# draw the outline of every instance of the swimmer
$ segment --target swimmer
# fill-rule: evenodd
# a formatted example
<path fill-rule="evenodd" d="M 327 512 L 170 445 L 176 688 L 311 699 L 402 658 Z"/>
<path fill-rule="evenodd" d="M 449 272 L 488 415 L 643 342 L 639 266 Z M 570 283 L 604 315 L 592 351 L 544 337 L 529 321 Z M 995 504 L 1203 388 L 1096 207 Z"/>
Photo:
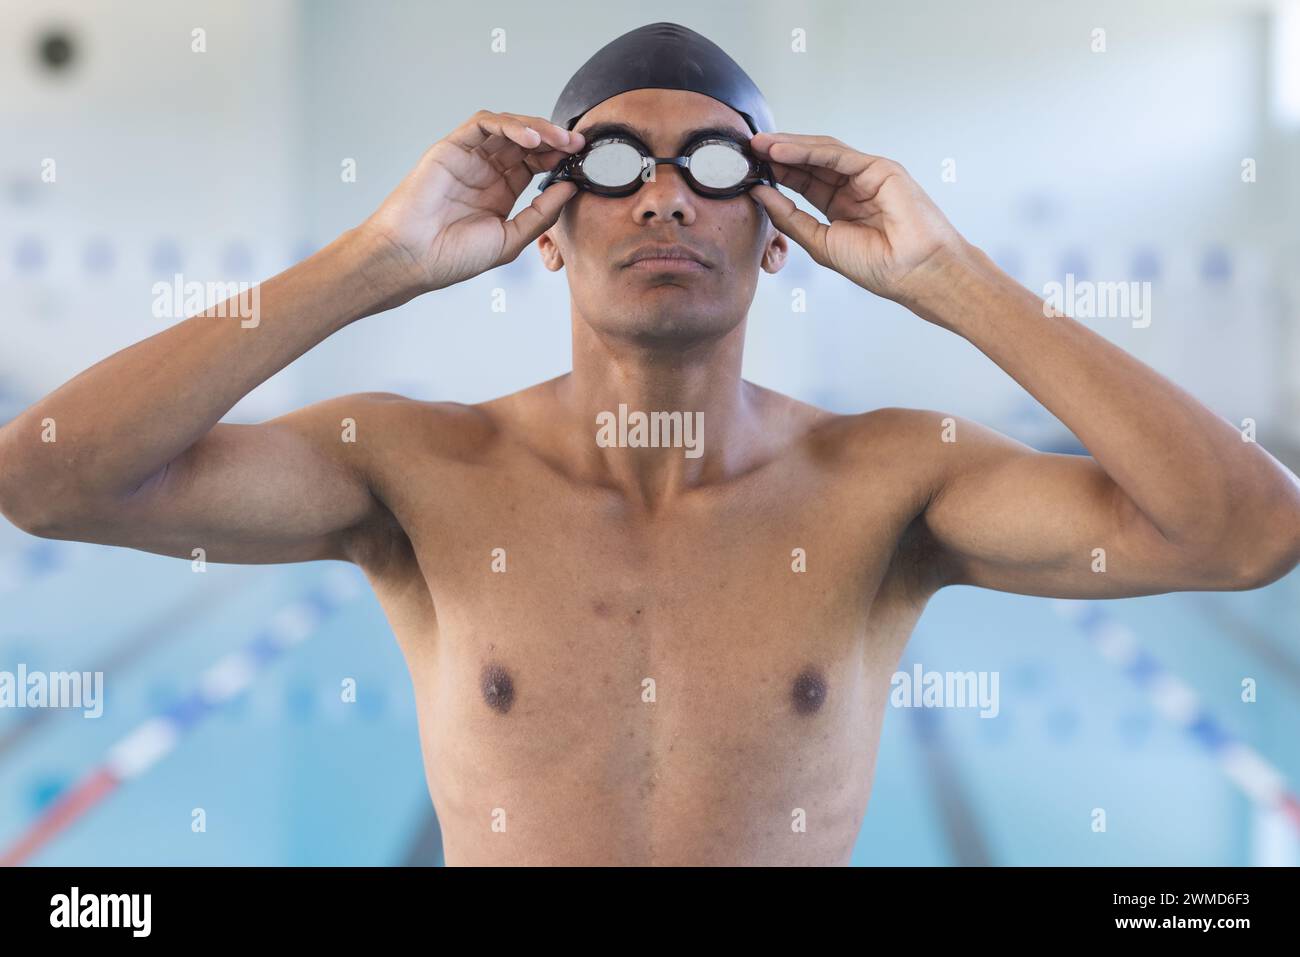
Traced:
<path fill-rule="evenodd" d="M 432 147 L 371 217 L 305 260 L 261 284 L 259 322 L 204 313 L 99 361 L 0 429 L 0 509 L 30 534 L 233 563 L 350 561 L 365 571 L 412 673 L 426 775 L 449 864 L 847 864 L 868 803 L 890 678 L 925 603 L 943 586 L 966 585 L 1036 596 L 1103 598 L 1260 587 L 1288 573 L 1300 558 L 1300 488 L 1285 467 L 1186 392 L 1073 319 L 1054 315 L 958 232 L 900 164 L 826 136 L 779 132 L 758 87 L 722 49 L 691 30 L 661 22 L 632 31 L 599 50 L 563 89 L 551 118 L 480 110 Z M 781 271 L 793 241 L 825 268 L 972 344 L 1063 422 L 1092 454 L 1043 454 L 949 411 L 892 407 L 836 415 L 741 378 L 747 314 L 761 274 Z M 220 421 L 245 394 L 333 334 L 361 320 L 515 260 L 531 244 L 549 271 L 566 271 L 571 307 L 572 371 L 481 404 L 418 401 L 387 393 L 342 395 L 252 426 Z M 540 174 L 546 187 L 512 220 L 514 203 Z M 780 187 L 803 195 L 830 223 L 800 211 Z"/>

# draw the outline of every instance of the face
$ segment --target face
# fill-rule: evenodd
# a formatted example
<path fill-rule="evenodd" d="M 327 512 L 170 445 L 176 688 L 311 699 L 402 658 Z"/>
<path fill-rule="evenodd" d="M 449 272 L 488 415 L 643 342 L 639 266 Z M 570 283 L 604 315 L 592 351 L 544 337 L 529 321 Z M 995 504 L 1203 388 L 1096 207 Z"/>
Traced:
<path fill-rule="evenodd" d="M 677 342 L 684 344 L 723 336 L 742 325 L 752 301 L 760 269 L 775 274 L 785 262 L 786 238 L 773 227 L 761 206 L 746 193 L 730 199 L 705 198 L 692 191 L 679 168 L 665 164 L 656 166 L 654 176 L 630 196 L 614 198 L 580 191 L 567 203 L 556 225 L 538 240 L 544 262 L 550 270 L 567 269 L 576 317 L 598 332 L 651 344 Z M 599 124 L 620 123 L 631 127 L 655 157 L 679 156 L 692 131 L 714 127 L 735 131 L 746 142 L 752 135 L 742 116 L 713 98 L 687 91 L 651 89 L 631 91 L 608 99 L 584 115 L 574 128 L 585 134 Z M 629 265 L 629 259 L 645 244 L 685 245 L 703 260 L 703 265 L 647 261 Z"/>

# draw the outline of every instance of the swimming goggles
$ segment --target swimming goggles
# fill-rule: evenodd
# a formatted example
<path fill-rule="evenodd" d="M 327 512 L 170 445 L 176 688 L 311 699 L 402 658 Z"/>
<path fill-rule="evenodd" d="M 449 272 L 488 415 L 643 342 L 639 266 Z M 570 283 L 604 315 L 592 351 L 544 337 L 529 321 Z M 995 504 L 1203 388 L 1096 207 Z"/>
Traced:
<path fill-rule="evenodd" d="M 542 191 L 557 181 L 571 181 L 578 187 L 602 196 L 621 197 L 635 193 L 643 183 L 653 179 L 657 164 L 672 164 L 680 169 L 689 187 L 700 196 L 720 199 L 736 197 L 758 183 L 777 187 L 770 166 L 753 155 L 740 143 L 723 137 L 710 137 L 699 140 L 687 147 L 681 157 L 653 157 L 637 141 L 615 135 L 598 139 L 576 154 L 571 155 L 552 171 L 541 186 Z"/>

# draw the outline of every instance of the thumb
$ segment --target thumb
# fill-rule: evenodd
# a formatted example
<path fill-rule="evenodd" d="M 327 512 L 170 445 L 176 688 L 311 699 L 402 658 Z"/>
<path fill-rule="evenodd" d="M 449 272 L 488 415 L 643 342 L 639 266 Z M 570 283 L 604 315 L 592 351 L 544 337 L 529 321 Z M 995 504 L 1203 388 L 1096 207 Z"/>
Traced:
<path fill-rule="evenodd" d="M 529 205 L 504 224 L 505 239 L 499 263 L 511 262 L 531 243 L 556 222 L 564 206 L 578 191 L 573 182 L 559 181 L 538 194 Z"/>
<path fill-rule="evenodd" d="M 751 188 L 750 195 L 763 206 L 774 225 L 783 233 L 791 237 L 808 252 L 813 259 L 821 265 L 827 265 L 825 234 L 829 227 L 801 209 L 789 198 L 770 186 L 759 184 Z"/>

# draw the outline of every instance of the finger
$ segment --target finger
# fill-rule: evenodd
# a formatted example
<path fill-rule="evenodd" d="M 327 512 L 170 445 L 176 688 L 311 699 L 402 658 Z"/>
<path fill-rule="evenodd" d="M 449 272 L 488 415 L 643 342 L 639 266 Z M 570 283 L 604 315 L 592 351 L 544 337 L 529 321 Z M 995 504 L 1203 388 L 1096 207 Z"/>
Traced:
<path fill-rule="evenodd" d="M 522 124 L 527 129 L 532 129 L 538 132 L 544 142 L 555 149 L 563 149 L 571 153 L 580 150 L 585 144 L 585 138 L 582 133 L 559 126 L 542 117 L 522 114 L 506 113 L 501 115 L 510 117 Z"/>
<path fill-rule="evenodd" d="M 534 175 L 538 172 L 552 168 L 571 154 L 561 150 L 548 150 L 544 152 L 526 150 L 514 143 L 501 139 L 495 148 L 486 145 L 477 152 L 499 172 L 504 175 L 510 170 L 517 167 L 525 167 Z"/>
<path fill-rule="evenodd" d="M 535 175 L 538 173 L 549 172 L 568 158 L 570 154 L 560 151 L 553 151 L 546 153 L 533 153 L 524 157 L 524 163 Z"/>
<path fill-rule="evenodd" d="M 517 200 L 533 179 L 535 174 L 525 164 L 521 163 L 502 171 L 502 175 L 512 195 Z"/>
<path fill-rule="evenodd" d="M 806 146 L 833 145 L 856 152 L 870 159 L 883 159 L 883 158 L 852 149 L 836 138 L 820 135 L 811 135 L 777 132 L 760 132 L 750 139 L 750 148 L 764 156 L 768 156 L 772 145 L 781 142 L 798 144 Z"/>
<path fill-rule="evenodd" d="M 828 174 L 813 167 L 789 166 L 770 160 L 768 164 L 777 182 L 801 194 L 823 213 L 827 213 L 831 201 L 843 178 L 836 174 Z M 825 177 L 834 177 L 834 181 L 829 183 Z"/>
<path fill-rule="evenodd" d="M 780 163 L 775 160 L 770 159 L 766 161 L 775 169 L 779 168 L 800 172 L 804 178 L 817 180 L 833 188 L 838 188 L 848 182 L 850 177 L 819 166 L 795 163 Z"/>
<path fill-rule="evenodd" d="M 569 153 L 581 148 L 583 140 L 581 134 L 570 132 L 538 117 L 527 117 L 511 114 L 480 111 L 450 134 L 448 140 L 467 151 L 479 150 L 493 137 L 500 137 L 510 141 L 527 150 L 563 149 Z"/>
<path fill-rule="evenodd" d="M 507 153 L 504 149 L 490 156 L 485 156 L 477 151 L 468 151 L 440 142 L 430 152 L 427 162 L 436 163 L 452 175 L 457 183 L 466 190 L 480 193 L 503 181 L 511 194 L 510 206 L 520 196 L 538 174 L 551 171 L 571 154 L 554 149 L 545 153 L 529 152 Z M 512 164 L 507 161 L 517 155 L 518 161 Z"/>
<path fill-rule="evenodd" d="M 538 172 L 550 170 L 561 160 L 583 144 L 583 136 L 578 133 L 572 134 L 537 117 L 514 114 L 498 114 L 493 119 L 479 118 L 489 126 L 499 120 L 502 132 L 492 134 L 467 155 L 481 157 L 504 179 L 517 198 Z M 527 122 L 535 122 L 547 133 L 544 138 L 541 131 L 528 127 Z M 552 148 L 552 142 L 564 138 L 564 149 Z"/>
<path fill-rule="evenodd" d="M 872 157 L 837 143 L 815 143 L 780 141 L 771 144 L 768 153 L 773 160 L 789 165 L 815 166 L 849 177 L 856 176 L 868 168 L 877 157 Z"/>
<path fill-rule="evenodd" d="M 519 164 L 502 173 L 516 200 L 539 173 L 548 173 L 565 160 L 570 154 L 557 150 L 546 153 L 530 153 L 523 156 Z"/>
<path fill-rule="evenodd" d="M 753 187 L 749 192 L 764 208 L 775 226 L 783 233 L 789 236 L 805 249 L 814 260 L 822 265 L 827 265 L 825 236 L 829 227 L 798 207 L 792 200 L 771 187 L 759 184 Z"/>
<path fill-rule="evenodd" d="M 463 124 L 454 130 L 446 137 L 446 141 L 468 153 L 481 149 L 485 144 L 509 140 L 505 134 L 503 120 L 495 114 L 484 111 L 479 111 Z"/>
<path fill-rule="evenodd" d="M 750 140 L 751 148 L 764 158 L 790 166 L 805 167 L 816 170 L 813 174 L 827 182 L 836 183 L 836 176 L 842 176 L 851 179 L 860 199 L 871 200 L 888 178 L 907 173 L 901 165 L 888 158 L 855 150 L 838 140 L 830 137 L 782 133 L 758 133 Z"/>
<path fill-rule="evenodd" d="M 525 247 L 534 241 L 557 221 L 564 206 L 578 191 L 576 186 L 570 182 L 562 181 L 554 184 L 537 195 L 529 205 L 504 224 L 506 237 L 499 264 L 513 261 Z"/>
<path fill-rule="evenodd" d="M 843 183 L 851 183 L 857 199 L 865 201 L 874 199 L 885 182 L 893 177 L 907 174 L 901 164 L 887 158 L 858 153 L 850 149 L 831 146 L 801 147 L 795 143 L 782 148 L 781 144 L 774 145 L 778 155 L 790 165 L 803 166 L 822 173 L 813 172 L 817 178 L 829 181 L 833 176 L 843 176 Z"/>

